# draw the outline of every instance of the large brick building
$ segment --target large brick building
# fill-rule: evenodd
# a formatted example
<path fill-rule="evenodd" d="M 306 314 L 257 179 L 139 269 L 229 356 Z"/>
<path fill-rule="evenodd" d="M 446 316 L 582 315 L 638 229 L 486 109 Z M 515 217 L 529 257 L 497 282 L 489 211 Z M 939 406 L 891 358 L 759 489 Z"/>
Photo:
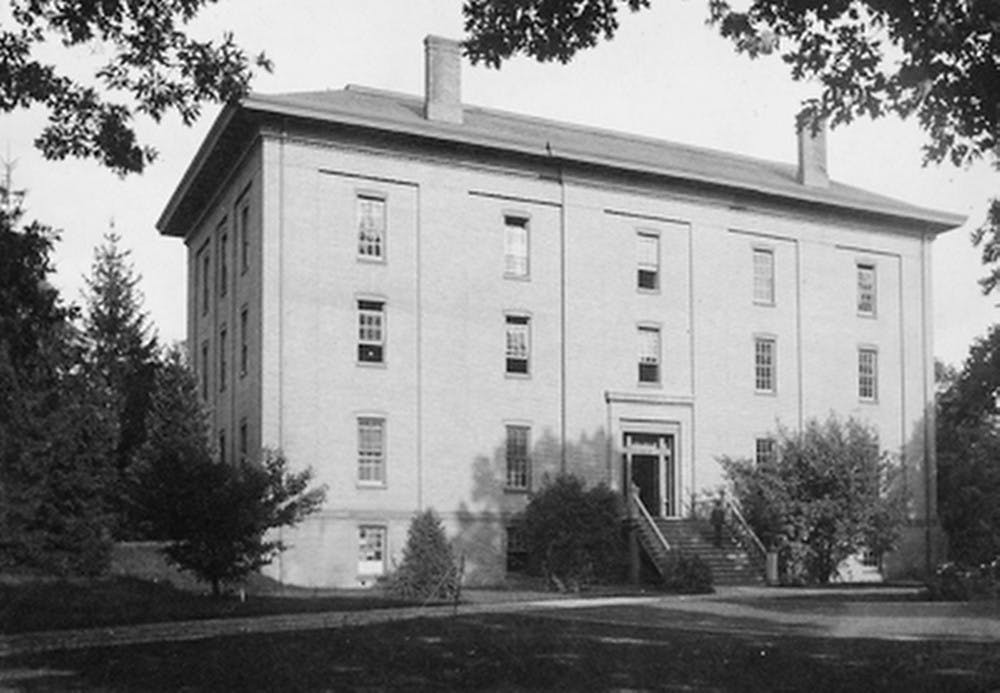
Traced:
<path fill-rule="evenodd" d="M 273 569 L 282 581 L 308 585 L 366 585 L 398 557 L 413 512 L 433 506 L 466 556 L 470 581 L 491 582 L 503 577 L 508 524 L 546 474 L 566 470 L 621 489 L 628 468 L 652 514 L 670 518 L 685 515 L 698 494 L 723 483 L 716 457 L 769 455 L 777 422 L 794 428 L 810 417 L 857 415 L 877 427 L 883 446 L 903 456 L 910 499 L 904 545 L 888 564 L 894 573 L 920 573 L 941 551 L 935 507 L 930 256 L 933 237 L 963 220 L 827 180 L 823 134 L 801 134 L 798 167 L 464 105 L 460 100 L 459 45 L 433 36 L 427 40 L 427 86 L 422 98 L 362 88 L 248 98 L 223 110 L 162 214 L 157 228 L 188 245 L 188 341 L 223 459 L 255 458 L 262 447 L 282 448 L 294 465 L 310 465 L 329 490 L 325 509 L 284 538 L 293 546 Z"/>

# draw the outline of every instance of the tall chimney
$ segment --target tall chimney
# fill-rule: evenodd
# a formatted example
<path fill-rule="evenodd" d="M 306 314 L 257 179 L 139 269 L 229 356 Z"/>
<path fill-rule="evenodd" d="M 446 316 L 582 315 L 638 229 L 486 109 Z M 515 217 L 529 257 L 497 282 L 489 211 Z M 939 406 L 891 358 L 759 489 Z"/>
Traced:
<path fill-rule="evenodd" d="M 425 47 L 425 117 L 429 120 L 460 124 L 463 120 L 461 97 L 461 47 L 458 41 L 428 34 L 424 41 Z"/>
<path fill-rule="evenodd" d="M 806 122 L 798 127 L 798 181 L 803 185 L 811 187 L 829 187 L 829 181 L 827 166 L 826 141 L 826 123 L 824 119 L 817 124 L 814 134 L 812 123 Z"/>

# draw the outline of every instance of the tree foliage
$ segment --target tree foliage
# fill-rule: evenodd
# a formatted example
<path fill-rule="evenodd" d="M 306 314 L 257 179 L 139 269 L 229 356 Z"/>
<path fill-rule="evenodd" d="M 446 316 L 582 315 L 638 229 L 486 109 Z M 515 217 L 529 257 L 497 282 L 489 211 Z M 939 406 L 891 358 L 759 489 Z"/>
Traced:
<path fill-rule="evenodd" d="M 952 559 L 970 565 L 986 564 L 1000 556 L 1000 464 L 1000 403 L 1000 325 L 995 325 L 986 335 L 975 341 L 961 370 L 938 397 L 937 421 L 938 425 L 938 506 L 942 525 L 949 537 L 949 552 Z"/>
<path fill-rule="evenodd" d="M 459 578 L 453 553 L 440 520 L 431 508 L 423 512 L 415 515 L 410 524 L 401 563 L 389 580 L 388 586 L 390 593 L 408 599 L 453 599 L 459 590 Z"/>
<path fill-rule="evenodd" d="M 263 54 L 249 58 L 228 33 L 219 40 L 199 40 L 188 34 L 190 22 L 214 0 L 102 0 L 98 2 L 78 2 L 70 0 L 10 0 L 10 23 L 0 28 L 0 112 L 37 106 L 48 112 L 48 123 L 34 143 L 48 159 L 62 159 L 68 156 L 93 158 L 120 174 L 139 172 L 156 157 L 156 151 L 138 141 L 132 121 L 137 114 L 159 122 L 168 112 L 175 112 L 187 126 L 199 117 L 203 103 L 233 101 L 247 92 L 253 66 L 270 70 L 270 63 Z M 65 49 L 101 47 L 110 58 L 95 71 L 93 83 L 82 82 L 43 58 L 45 45 L 60 43 Z"/>
<path fill-rule="evenodd" d="M 138 287 L 140 279 L 129 260 L 130 252 L 119 247 L 120 237 L 113 233 L 106 235 L 102 244 L 96 248 L 90 276 L 86 278 L 85 307 L 83 334 L 86 346 L 86 364 L 109 409 L 109 417 L 113 423 L 114 445 L 113 452 L 117 491 L 112 495 L 119 537 L 135 537 L 135 524 L 125 491 L 129 483 L 135 456 L 146 438 L 146 420 L 159 359 L 159 347 L 142 305 L 143 299 Z"/>
<path fill-rule="evenodd" d="M 583 481 L 573 476 L 564 474 L 555 478 L 530 499 L 523 516 L 523 534 L 530 570 L 541 573 L 561 591 L 571 590 L 576 591 L 590 583 L 614 581 L 620 578 L 625 564 L 625 547 L 622 532 L 622 510 L 620 497 L 603 484 L 586 490 Z"/>
<path fill-rule="evenodd" d="M 52 270 L 50 255 L 57 236 L 50 229 L 35 222 L 17 230 L 20 213 L 0 212 L 0 565 L 60 573 L 98 573 L 106 567 L 110 542 L 106 504 L 106 491 L 110 471 L 107 464 L 110 441 L 109 422 L 95 396 L 86 371 L 80 368 L 82 352 L 79 336 L 73 322 L 77 310 L 63 303 L 58 292 L 47 282 Z"/>
<path fill-rule="evenodd" d="M 811 419 L 800 433 L 794 434 L 782 429 L 778 435 L 778 454 L 771 459 L 757 463 L 752 460 L 723 458 L 721 462 L 748 522 L 765 544 L 778 547 L 787 580 L 826 583 L 835 575 L 838 565 L 846 558 L 864 548 L 880 551 L 891 550 L 895 545 L 902 520 L 903 498 L 896 468 L 879 448 L 877 436 L 872 429 L 853 419 L 842 422 L 832 416 L 823 423 Z"/>
<path fill-rule="evenodd" d="M 269 450 L 260 464 L 225 464 L 213 462 L 204 412 L 198 397 L 196 383 L 181 354 L 174 349 L 159 372 L 150 417 L 148 438 L 144 448 L 139 472 L 137 497 L 151 534 L 168 542 L 165 552 L 169 559 L 212 585 L 213 594 L 219 594 L 223 583 L 236 581 L 267 564 L 286 548 L 271 530 L 293 526 L 320 507 L 325 497 L 325 488 L 310 488 L 312 471 L 291 472 L 284 456 Z"/>

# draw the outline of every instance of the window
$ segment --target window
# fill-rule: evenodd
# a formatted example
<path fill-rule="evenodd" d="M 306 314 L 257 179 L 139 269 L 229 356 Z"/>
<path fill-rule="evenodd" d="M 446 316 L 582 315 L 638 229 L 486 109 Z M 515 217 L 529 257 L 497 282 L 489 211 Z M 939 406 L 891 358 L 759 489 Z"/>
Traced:
<path fill-rule="evenodd" d="M 199 253 L 201 256 L 201 265 L 202 311 L 203 315 L 208 313 L 210 300 L 210 264 L 211 260 L 207 242 Z"/>
<path fill-rule="evenodd" d="M 243 377 L 247 374 L 248 368 L 248 307 L 243 307 L 240 314 L 240 376 Z"/>
<path fill-rule="evenodd" d="M 514 315 L 506 315 L 506 361 L 505 370 L 507 374 L 524 375 L 529 374 L 530 342 L 530 318 L 526 316 Z"/>
<path fill-rule="evenodd" d="M 358 257 L 363 259 L 383 261 L 385 257 L 385 234 L 386 230 L 385 199 L 380 197 L 365 195 L 358 195 L 357 201 L 358 251 Z"/>
<path fill-rule="evenodd" d="M 857 310 L 860 315 L 872 316 L 876 315 L 876 273 L 874 264 L 865 264 L 859 263 L 857 266 Z"/>
<path fill-rule="evenodd" d="M 753 266 L 754 276 L 753 299 L 755 303 L 767 305 L 775 304 L 774 287 L 774 256 L 772 250 L 756 248 L 753 251 Z"/>
<path fill-rule="evenodd" d="M 518 522 L 506 526 L 506 567 L 508 571 L 521 571 L 525 569 L 527 564 L 527 549 L 524 537 L 524 531 L 523 526 Z"/>
<path fill-rule="evenodd" d="M 219 242 L 219 294 L 222 298 L 226 295 L 228 282 L 228 235 L 225 231 L 225 221 L 220 227 L 222 230 Z"/>
<path fill-rule="evenodd" d="M 526 491 L 530 489 L 530 464 L 529 449 L 530 427 L 519 425 L 508 425 L 506 429 L 506 487 L 510 490 Z"/>
<path fill-rule="evenodd" d="M 369 485 L 383 485 L 385 481 L 385 419 L 373 417 L 359 417 L 358 422 L 358 483 Z"/>
<path fill-rule="evenodd" d="M 657 290 L 659 286 L 659 237 L 651 233 L 638 232 L 637 237 L 637 288 L 641 290 Z"/>
<path fill-rule="evenodd" d="M 250 244 L 249 231 L 249 201 L 245 199 L 240 205 L 237 217 L 237 222 L 238 226 L 237 233 L 239 237 L 240 247 L 240 257 L 241 273 L 245 273 L 249 267 L 249 248 Z M 245 193 L 244 198 L 247 198 Z"/>
<path fill-rule="evenodd" d="M 529 276 L 529 252 L 528 219 L 514 216 L 505 216 L 504 243 L 504 271 L 506 277 L 525 278 Z"/>
<path fill-rule="evenodd" d="M 384 303 L 380 301 L 366 300 L 358 300 L 358 362 L 373 363 L 384 363 L 385 337 Z"/>
<path fill-rule="evenodd" d="M 755 338 L 755 391 L 766 393 L 773 393 L 776 388 L 775 356 L 776 346 L 774 338 Z"/>
<path fill-rule="evenodd" d="M 866 401 L 873 401 L 877 400 L 877 350 L 870 348 L 860 348 L 858 352 L 858 394 L 860 399 Z"/>
<path fill-rule="evenodd" d="M 772 463 L 776 460 L 776 444 L 774 439 L 769 437 L 756 438 L 755 445 L 755 460 L 756 464 L 761 465 Z"/>
<path fill-rule="evenodd" d="M 638 331 L 639 342 L 638 357 L 638 379 L 640 383 L 660 383 L 660 356 L 661 350 L 660 331 L 657 327 L 639 326 Z"/>
<path fill-rule="evenodd" d="M 220 464 L 226 464 L 226 435 L 224 430 L 219 430 L 219 460 Z"/>
<path fill-rule="evenodd" d="M 222 327 L 220 331 L 219 346 L 219 391 L 225 391 L 227 384 L 227 333 L 226 327 Z"/>
<path fill-rule="evenodd" d="M 385 565 L 386 541 L 386 528 L 382 526 L 360 526 L 359 531 L 359 541 L 358 572 L 359 576 L 379 576 L 384 573 Z"/>
<path fill-rule="evenodd" d="M 207 401 L 208 398 L 209 386 L 209 344 L 207 340 L 202 343 L 201 354 L 201 386 L 202 398 Z"/>
<path fill-rule="evenodd" d="M 244 418 L 240 420 L 239 429 L 239 439 L 238 443 L 239 447 L 239 460 L 241 464 L 246 464 L 248 461 L 248 429 L 247 420 Z"/>

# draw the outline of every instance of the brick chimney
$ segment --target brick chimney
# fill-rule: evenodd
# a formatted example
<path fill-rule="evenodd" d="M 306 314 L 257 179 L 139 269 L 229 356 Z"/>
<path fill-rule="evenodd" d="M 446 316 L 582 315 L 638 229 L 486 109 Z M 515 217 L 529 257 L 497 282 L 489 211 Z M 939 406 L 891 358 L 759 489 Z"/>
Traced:
<path fill-rule="evenodd" d="M 429 120 L 460 124 L 463 119 L 461 99 L 461 47 L 458 41 L 428 34 L 424 41 L 425 49 L 425 117 Z"/>
<path fill-rule="evenodd" d="M 820 121 L 814 134 L 811 124 L 807 122 L 798 128 L 798 182 L 809 187 L 829 187 L 829 181 L 827 167 L 826 140 L 826 121 Z"/>

